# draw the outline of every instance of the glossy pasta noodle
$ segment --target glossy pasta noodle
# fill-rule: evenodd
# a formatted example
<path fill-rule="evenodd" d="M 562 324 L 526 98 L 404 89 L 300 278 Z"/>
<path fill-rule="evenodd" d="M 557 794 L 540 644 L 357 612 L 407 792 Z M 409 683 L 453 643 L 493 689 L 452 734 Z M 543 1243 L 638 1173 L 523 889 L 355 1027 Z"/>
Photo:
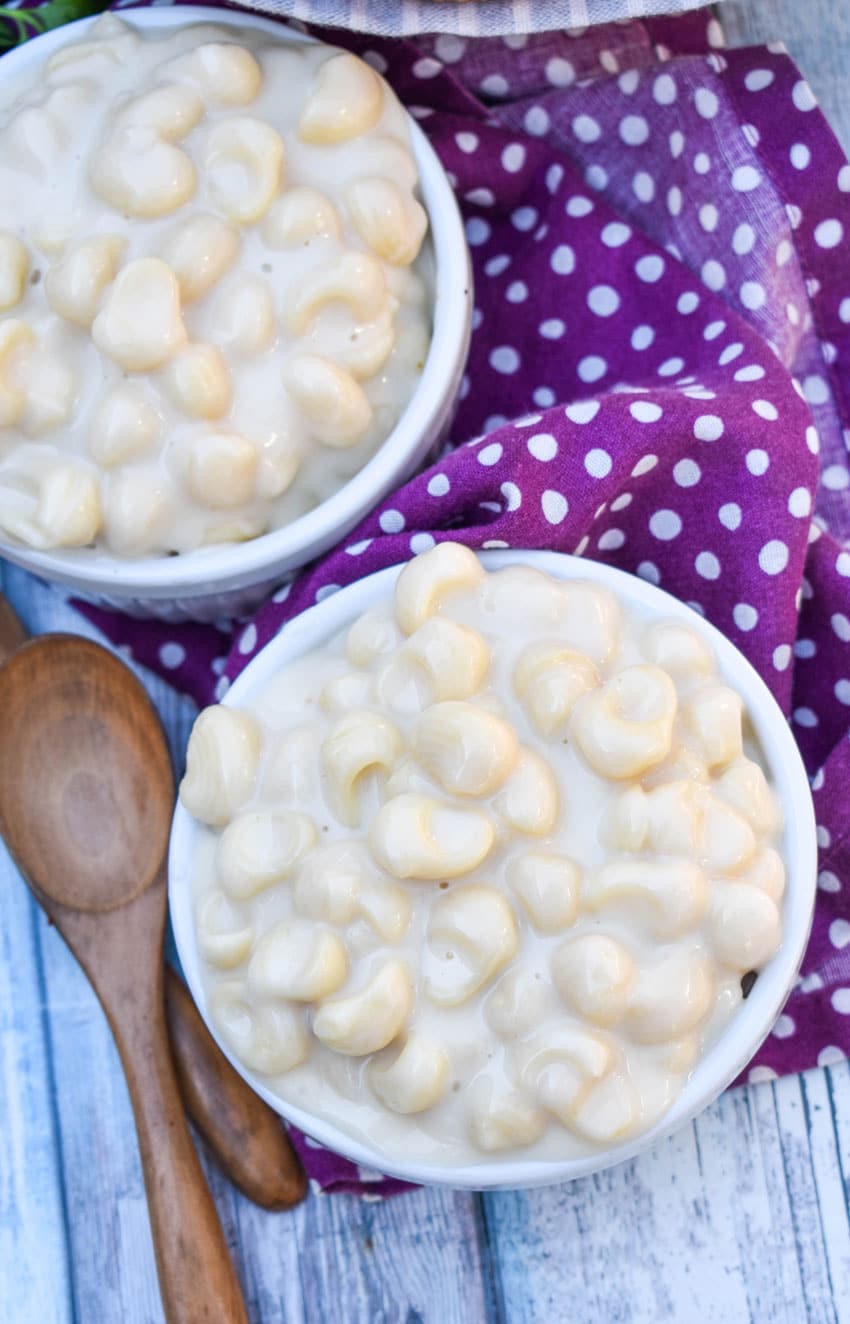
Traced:
<path fill-rule="evenodd" d="M 391 431 L 416 388 L 429 345 L 431 304 L 426 214 L 417 197 L 418 177 L 405 113 L 384 81 L 357 57 L 320 45 L 285 44 L 254 32 L 195 25 L 148 37 L 107 15 L 80 41 L 62 47 L 47 60 L 38 82 L 0 110 L 0 536 L 37 549 L 98 545 L 120 556 L 157 555 L 254 537 L 309 512 L 359 471 Z"/>
<path fill-rule="evenodd" d="M 516 566 L 487 574 L 471 551 L 447 542 L 412 560 L 398 576 L 393 600 L 368 611 L 323 649 L 284 668 L 248 709 L 213 707 L 200 715 L 190 742 L 182 802 L 204 825 L 194 862 L 196 923 L 212 1017 L 234 1052 L 281 1096 L 396 1157 L 441 1163 L 473 1161 L 496 1151 L 559 1159 L 618 1143 L 650 1127 L 670 1107 L 693 1065 L 740 1003 L 742 974 L 766 963 L 779 945 L 784 869 L 778 849 L 780 813 L 738 695 L 721 681 L 710 647 L 686 625 L 635 616 L 606 589 Z"/>

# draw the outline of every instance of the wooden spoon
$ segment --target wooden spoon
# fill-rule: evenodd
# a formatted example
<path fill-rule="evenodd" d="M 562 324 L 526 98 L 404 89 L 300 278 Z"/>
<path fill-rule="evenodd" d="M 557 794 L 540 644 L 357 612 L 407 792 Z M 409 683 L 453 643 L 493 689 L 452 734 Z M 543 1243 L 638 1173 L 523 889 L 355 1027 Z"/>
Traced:
<path fill-rule="evenodd" d="M 23 873 L 91 980 L 112 1028 L 124 1068 L 136 1120 L 163 1305 L 169 1324 L 247 1324 L 245 1305 L 212 1198 L 207 1187 L 187 1128 L 169 1048 L 164 1014 L 162 946 L 166 916 L 165 856 L 172 808 L 173 782 L 168 750 L 155 710 L 132 673 L 110 652 L 79 637 L 55 635 L 24 644 L 0 670 L 0 703 L 5 733 L 0 745 L 0 830 Z"/>
<path fill-rule="evenodd" d="M 269 1210 L 285 1210 L 300 1202 L 306 1193 L 307 1179 L 280 1120 L 231 1065 L 211 1036 L 182 980 L 170 965 L 165 966 L 165 1006 L 175 1068 L 187 1113 L 216 1156 L 227 1177 L 252 1201 Z M 0 593 L 0 665 L 27 640 L 25 629 L 5 598 Z"/>

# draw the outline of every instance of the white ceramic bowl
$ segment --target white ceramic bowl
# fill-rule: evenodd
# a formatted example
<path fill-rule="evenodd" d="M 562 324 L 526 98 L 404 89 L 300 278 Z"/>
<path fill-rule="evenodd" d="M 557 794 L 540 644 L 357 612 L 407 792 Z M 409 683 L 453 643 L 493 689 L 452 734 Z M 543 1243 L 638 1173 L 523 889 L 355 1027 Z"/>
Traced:
<path fill-rule="evenodd" d="M 422 198 L 428 212 L 435 269 L 432 342 L 418 387 L 392 432 L 365 466 L 340 490 L 309 513 L 282 528 L 242 544 L 205 547 L 177 557 L 117 558 L 97 548 L 39 553 L 0 541 L 0 554 L 48 580 L 59 581 L 81 594 L 136 615 L 172 620 L 188 619 L 209 620 L 245 612 L 256 606 L 287 573 L 321 555 L 345 535 L 392 490 L 417 469 L 445 434 L 457 396 L 469 346 L 472 302 L 472 275 L 463 225 L 456 199 L 439 159 L 415 121 L 409 120 L 413 149 L 419 171 Z M 122 11 L 122 20 L 141 30 L 157 32 L 201 22 L 265 31 L 279 42 L 299 43 L 312 40 L 271 20 L 243 11 L 182 6 Z M 28 84 L 55 49 L 81 38 L 94 20 L 84 19 L 38 37 L 11 51 L 0 60 L 0 87 L 5 92 Z"/>
<path fill-rule="evenodd" d="M 787 869 L 787 886 L 782 905 L 783 936 L 779 950 L 760 973 L 750 993 L 722 1033 L 697 1064 L 671 1109 L 655 1127 L 629 1142 L 588 1156 L 556 1162 L 526 1161 L 521 1156 L 460 1166 L 403 1163 L 383 1155 L 377 1136 L 373 1148 L 357 1142 L 339 1128 L 281 1100 L 235 1058 L 218 1035 L 208 1015 L 195 932 L 192 898 L 192 864 L 197 824 L 178 802 L 173 823 L 169 862 L 170 913 L 178 951 L 190 989 L 210 1029 L 238 1071 L 277 1112 L 323 1144 L 358 1163 L 410 1181 L 476 1189 L 528 1187 L 570 1180 L 630 1158 L 696 1116 L 740 1073 L 768 1033 L 793 986 L 808 939 L 816 891 L 817 853 L 814 812 L 805 768 L 784 716 L 760 676 L 724 635 L 689 608 L 654 586 L 606 565 L 557 553 L 536 551 L 506 551 L 481 554 L 488 570 L 518 563 L 529 564 L 560 579 L 582 579 L 607 586 L 637 614 L 650 618 L 680 619 L 709 642 L 724 678 L 741 694 L 782 805 L 786 823 L 781 849 Z M 395 566 L 354 583 L 286 625 L 235 681 L 223 702 L 228 706 L 250 702 L 284 666 L 330 639 L 369 607 L 389 596 L 402 566 Z"/>

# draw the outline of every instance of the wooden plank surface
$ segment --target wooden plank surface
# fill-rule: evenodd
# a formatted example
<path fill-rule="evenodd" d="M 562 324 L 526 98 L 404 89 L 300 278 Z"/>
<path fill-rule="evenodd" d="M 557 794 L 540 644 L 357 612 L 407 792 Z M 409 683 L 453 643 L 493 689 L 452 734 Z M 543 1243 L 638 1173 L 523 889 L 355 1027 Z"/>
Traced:
<path fill-rule="evenodd" d="M 567 1186 L 532 1192 L 469 1195 L 425 1190 L 379 1205 L 348 1197 L 312 1198 L 294 1214 L 268 1215 L 252 1207 L 210 1169 L 214 1193 L 239 1264 L 254 1324 L 487 1324 L 504 1320 L 514 1324 L 661 1324 L 665 1321 L 708 1324 L 850 1324 L 850 1065 L 737 1090 L 723 1097 L 694 1124 L 630 1164 Z M 161 1319 L 142 1185 L 126 1091 L 106 1023 L 80 970 L 25 891 L 0 846 L 0 1299 L 3 1324 L 158 1324 Z M 850 148 L 850 5 L 833 0 L 726 0 L 721 13 L 734 43 L 783 38 L 802 67 L 846 146 Z M 6 587 L 32 629 L 58 625 L 53 596 L 10 569 Z M 191 707 L 148 678 L 179 755 L 192 714 Z M 80 617 L 70 615 L 71 629 L 86 632 Z"/>

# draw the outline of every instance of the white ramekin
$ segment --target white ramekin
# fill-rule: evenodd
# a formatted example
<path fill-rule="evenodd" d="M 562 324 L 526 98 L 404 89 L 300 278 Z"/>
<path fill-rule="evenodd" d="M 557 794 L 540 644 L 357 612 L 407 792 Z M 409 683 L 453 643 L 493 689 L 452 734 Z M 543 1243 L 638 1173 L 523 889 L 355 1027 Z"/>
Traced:
<path fill-rule="evenodd" d="M 376 1136 L 374 1148 L 357 1142 L 338 1127 L 280 1099 L 234 1057 L 210 1020 L 202 982 L 192 903 L 192 866 L 197 824 L 178 802 L 173 822 L 169 860 L 169 894 L 172 925 L 185 976 L 202 1015 L 228 1058 L 260 1095 L 286 1119 L 323 1144 L 355 1162 L 412 1182 L 476 1189 L 529 1187 L 565 1181 L 599 1170 L 632 1157 L 692 1119 L 740 1073 L 769 1032 L 794 983 L 808 939 L 816 894 L 817 853 L 815 821 L 809 784 L 799 751 L 778 705 L 757 672 L 727 638 L 695 612 L 656 587 L 609 566 L 553 552 L 511 551 L 482 553 L 481 560 L 489 570 L 522 562 L 562 579 L 582 579 L 607 586 L 640 616 L 681 620 L 707 640 L 716 655 L 722 676 L 741 694 L 786 816 L 782 851 L 787 871 L 787 886 L 782 905 L 783 938 L 779 950 L 760 973 L 752 989 L 716 1042 L 698 1063 L 671 1109 L 655 1127 L 633 1140 L 586 1157 L 555 1162 L 527 1161 L 519 1151 L 515 1157 L 460 1166 L 438 1166 L 387 1158 Z M 317 648 L 380 600 L 386 600 L 402 567 L 395 566 L 350 585 L 292 621 L 258 655 L 232 685 L 223 703 L 238 706 L 254 699 L 279 670 L 304 653 Z"/>
<path fill-rule="evenodd" d="M 344 487 L 313 510 L 284 527 L 242 544 L 206 547 L 177 557 L 117 558 L 97 548 L 42 553 L 0 542 L 0 555 L 46 579 L 61 582 L 80 594 L 132 614 L 170 620 L 211 620 L 250 611 L 291 571 L 327 551 L 424 462 L 446 432 L 457 396 L 469 346 L 472 302 L 472 276 L 463 224 L 452 188 L 438 157 L 414 120 L 409 121 L 423 201 L 428 212 L 435 263 L 435 296 L 432 341 L 418 387 L 392 432 L 365 466 Z M 201 22 L 262 30 L 283 43 L 314 40 L 254 13 L 180 5 L 121 11 L 121 20 L 150 33 Z M 31 81 L 54 50 L 80 38 L 96 19 L 89 17 L 38 37 L 4 55 L 0 61 L 0 87 L 17 90 Z"/>

